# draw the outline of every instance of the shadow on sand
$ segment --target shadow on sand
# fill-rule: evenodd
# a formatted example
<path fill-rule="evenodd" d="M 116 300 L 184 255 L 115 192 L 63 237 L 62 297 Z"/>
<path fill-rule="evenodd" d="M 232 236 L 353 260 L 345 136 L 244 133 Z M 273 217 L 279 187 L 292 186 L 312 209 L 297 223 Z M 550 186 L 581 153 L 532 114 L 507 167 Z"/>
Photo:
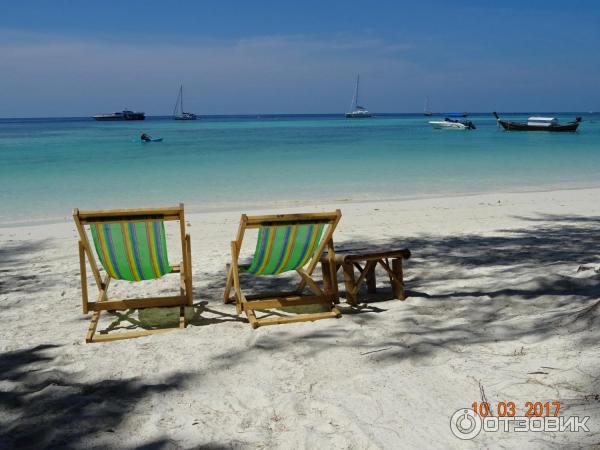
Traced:
<path fill-rule="evenodd" d="M 32 240 L 15 243 L 7 242 L 0 246 L 0 294 L 7 294 L 11 292 L 28 293 L 40 292 L 44 290 L 43 276 L 38 273 L 32 273 L 31 263 L 35 260 L 33 257 L 43 250 L 47 248 L 50 244 L 49 240 Z"/>
<path fill-rule="evenodd" d="M 422 235 L 417 237 L 376 240 L 369 238 L 340 243 L 339 247 L 410 248 L 413 255 L 405 270 L 409 298 L 404 304 L 395 329 L 373 342 L 360 342 L 360 350 L 367 354 L 365 363 L 396 363 L 405 359 L 423 365 L 438 352 L 463 353 L 485 343 L 514 343 L 515 351 L 522 350 L 522 341 L 540 342 L 560 334 L 574 334 L 574 346 L 581 352 L 598 348 L 596 331 L 600 322 L 600 276 L 596 271 L 600 263 L 600 217 L 556 216 L 521 218 L 531 224 L 520 228 L 500 230 L 490 237 L 474 234 L 455 236 Z M 76 382 L 55 366 L 52 355 L 60 350 L 50 344 L 2 354 L 0 364 L 2 423 L 0 429 L 0 448 L 83 448 L 90 439 L 102 443 L 102 433 L 113 433 L 141 400 L 156 394 L 164 394 L 181 389 L 187 374 L 174 375 L 167 383 L 152 384 L 137 378 L 110 380 L 89 384 Z M 282 325 L 275 333 L 257 335 L 250 348 L 215 356 L 211 370 L 221 370 L 244 363 L 255 352 L 291 351 L 301 340 L 304 344 L 297 353 L 308 358 L 337 346 L 354 346 L 358 345 L 342 326 L 304 334 L 291 333 Z M 220 266 L 213 272 L 196 274 L 195 307 L 190 319 L 192 327 L 239 321 L 232 305 L 221 305 L 226 273 Z M 586 386 L 570 386 L 580 392 L 579 397 L 568 400 L 571 405 L 585 406 L 591 415 L 600 413 L 600 373 L 585 374 Z M 378 318 L 386 313 L 387 303 L 382 301 L 355 308 L 342 305 L 344 316 L 337 322 L 348 321 L 376 327 Z M 0 248 L 3 265 L 20 261 L 37 251 L 39 243 L 19 249 L 14 257 L 14 248 Z M 253 290 L 284 288 L 270 277 L 253 279 Z M 156 449 L 174 447 L 174 443 L 166 439 L 147 443 L 138 448 Z M 526 326 L 517 317 L 524 314 L 530 316 Z M 389 297 L 389 291 L 383 288 L 379 301 Z M 439 320 L 440 309 L 445 309 L 444 321 Z"/>
<path fill-rule="evenodd" d="M 423 235 L 417 237 L 377 240 L 369 238 L 337 243 L 338 248 L 372 248 L 377 251 L 392 248 L 410 248 L 413 256 L 405 265 L 405 278 L 409 299 L 402 304 L 403 311 L 398 320 L 396 330 L 373 342 L 359 342 L 363 352 L 378 351 L 369 356 L 373 361 L 390 363 L 407 360 L 425 364 L 436 352 L 445 351 L 460 353 L 483 344 L 513 343 L 515 353 L 523 351 L 523 342 L 540 342 L 558 335 L 572 334 L 575 346 L 581 351 L 597 349 L 598 344 L 596 330 L 600 324 L 600 244 L 600 217 L 545 215 L 521 219 L 527 224 L 520 228 L 499 230 L 491 236 L 472 234 L 449 236 Z M 386 283 L 384 272 L 377 276 L 384 286 L 374 299 L 356 309 L 342 303 L 343 321 L 350 320 L 361 325 L 377 326 L 380 315 L 385 314 L 392 294 Z M 303 335 L 301 339 L 308 343 L 306 358 L 337 345 L 357 345 L 342 327 Z M 572 385 L 582 395 L 571 400 L 571 405 L 594 403 L 594 411 L 600 413 L 600 373 L 593 372 L 581 377 L 589 382 L 585 387 Z M 291 349 L 298 341 L 298 335 L 281 330 L 274 336 L 261 336 L 254 345 L 259 350 L 269 351 Z M 219 301 L 225 281 L 224 272 L 207 274 L 208 286 L 204 289 L 214 301 Z M 271 289 L 274 281 L 266 278 L 251 279 L 244 277 L 254 290 Z M 228 355 L 229 363 L 235 364 L 236 355 Z M 528 321 L 517 320 L 522 315 L 527 315 Z M 362 298 L 367 294 L 363 285 Z M 445 320 L 439 320 L 442 310 Z"/>
<path fill-rule="evenodd" d="M 110 437 L 128 416 L 133 416 L 137 404 L 147 397 L 169 393 L 183 388 L 184 381 L 199 376 L 181 373 L 173 376 L 167 382 L 152 384 L 138 378 L 114 380 L 103 380 L 89 384 L 74 381 L 70 375 L 57 368 L 59 364 L 52 355 L 60 351 L 57 345 L 41 345 L 0 355 L 0 377 L 3 387 L 0 391 L 0 407 L 3 418 L 0 427 L 0 448 L 36 449 L 41 448 L 71 449 L 80 448 L 109 448 L 115 445 Z M 167 438 L 145 443 L 134 448 L 159 449 L 176 448 Z"/>

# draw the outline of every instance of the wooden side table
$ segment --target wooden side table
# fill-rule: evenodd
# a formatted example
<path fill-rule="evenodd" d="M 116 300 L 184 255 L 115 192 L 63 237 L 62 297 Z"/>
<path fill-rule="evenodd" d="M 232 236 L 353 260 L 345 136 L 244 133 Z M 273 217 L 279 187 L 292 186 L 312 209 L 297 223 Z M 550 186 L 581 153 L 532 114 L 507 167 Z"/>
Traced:
<path fill-rule="evenodd" d="M 360 287 L 363 282 L 367 283 L 368 293 L 376 293 L 376 280 L 375 269 L 378 263 L 385 269 L 389 276 L 395 298 L 404 301 L 406 297 L 403 278 L 403 259 L 409 259 L 411 255 L 410 250 L 406 249 L 377 252 L 366 249 L 336 251 L 335 260 L 335 270 L 330 271 L 330 263 L 326 254 L 320 259 L 323 277 L 323 282 L 326 290 L 337 293 L 337 272 L 342 266 L 346 291 L 346 298 L 349 303 L 354 306 L 358 305 L 357 296 Z M 355 278 L 355 267 L 359 273 L 358 279 Z"/>

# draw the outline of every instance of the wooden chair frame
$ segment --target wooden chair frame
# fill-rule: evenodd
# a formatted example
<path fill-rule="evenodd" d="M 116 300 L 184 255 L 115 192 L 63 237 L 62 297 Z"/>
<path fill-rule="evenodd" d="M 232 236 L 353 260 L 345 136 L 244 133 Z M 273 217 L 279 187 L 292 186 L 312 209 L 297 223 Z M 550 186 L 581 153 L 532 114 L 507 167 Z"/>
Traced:
<path fill-rule="evenodd" d="M 324 292 L 312 278 L 312 274 L 318 263 L 326 247 L 332 263 L 330 267 L 334 267 L 335 254 L 333 246 L 332 235 L 341 217 L 341 212 L 338 208 L 335 212 L 249 216 L 242 214 L 236 240 L 231 242 L 231 264 L 226 265 L 227 279 L 224 295 L 224 302 L 228 303 L 232 301 L 230 294 L 233 288 L 237 314 L 244 312 L 253 328 L 261 326 L 296 322 L 311 321 L 328 318 L 340 317 L 341 313 L 335 306 L 338 300 L 337 286 L 327 285 Z M 271 225 L 291 225 L 305 223 L 323 223 L 327 225 L 320 243 L 312 257 L 303 268 L 295 269 L 300 278 L 300 282 L 297 288 L 290 292 L 274 292 L 262 294 L 248 295 L 243 293 L 240 284 L 239 254 L 246 230 Z M 280 317 L 257 318 L 254 311 L 258 309 L 265 310 L 285 307 L 311 305 L 315 304 L 326 305 L 330 306 L 330 311 L 317 313 L 308 313 Z M 302 295 L 303 291 L 307 286 L 312 291 L 312 295 Z M 332 272 L 331 277 L 336 276 Z"/>
<path fill-rule="evenodd" d="M 74 209 L 73 216 L 79 235 L 79 253 L 83 314 L 93 312 L 91 322 L 86 337 L 86 343 L 111 341 L 138 337 L 172 330 L 173 328 L 129 331 L 95 336 L 96 328 L 102 311 L 111 311 L 160 307 L 169 307 L 180 306 L 179 323 L 178 329 L 185 329 L 185 306 L 192 306 L 191 244 L 190 235 L 185 232 L 184 204 L 173 207 L 129 209 L 94 210 L 84 211 Z M 126 221 L 143 221 L 146 220 L 179 221 L 181 238 L 182 260 L 179 265 L 172 265 L 171 273 L 180 273 L 180 290 L 179 295 L 141 298 L 108 300 L 108 288 L 112 278 L 108 273 L 102 278 L 91 246 L 85 228 L 86 224 L 101 222 L 110 223 L 118 223 Z M 86 258 L 89 265 L 99 292 L 96 302 L 89 302 L 88 293 L 86 266 Z"/>

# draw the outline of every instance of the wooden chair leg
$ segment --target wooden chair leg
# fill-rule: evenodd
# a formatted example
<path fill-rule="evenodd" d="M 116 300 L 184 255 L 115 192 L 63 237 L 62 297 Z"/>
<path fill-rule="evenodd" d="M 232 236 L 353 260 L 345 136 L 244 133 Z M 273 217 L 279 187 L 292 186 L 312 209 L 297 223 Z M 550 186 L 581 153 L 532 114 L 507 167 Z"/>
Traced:
<path fill-rule="evenodd" d="M 186 325 L 185 320 L 185 307 L 183 306 L 180 307 L 179 324 L 179 328 L 181 329 L 185 329 Z"/>
<path fill-rule="evenodd" d="M 93 342 L 94 334 L 95 334 L 99 319 L 101 311 L 96 311 L 94 312 L 93 312 L 91 321 L 86 336 L 86 343 L 90 343 Z"/>
<path fill-rule="evenodd" d="M 325 292 L 332 295 L 333 297 L 334 304 L 339 304 L 339 292 L 338 287 L 337 272 L 340 266 L 335 263 L 331 263 L 330 261 L 322 262 L 322 268 L 324 288 Z"/>
<path fill-rule="evenodd" d="M 324 290 L 327 292 L 331 292 L 332 290 L 333 284 L 331 274 L 330 263 L 327 261 L 322 261 L 321 264 L 323 283 Z"/>
<path fill-rule="evenodd" d="M 394 295 L 396 299 L 402 300 L 406 299 L 403 277 L 402 258 L 396 258 L 392 260 L 392 271 L 395 275 L 395 279 L 390 278 L 392 285 Z"/>
<path fill-rule="evenodd" d="M 83 242 L 79 240 L 79 248 L 80 270 L 81 282 L 82 296 L 82 300 L 83 314 L 88 314 L 88 297 L 87 276 L 85 258 L 85 250 Z"/>
<path fill-rule="evenodd" d="M 354 306 L 358 305 L 357 304 L 357 298 L 355 293 L 354 295 L 354 290 L 356 285 L 355 283 L 354 268 L 352 264 L 342 264 L 342 270 L 343 268 L 347 302 Z"/>
<path fill-rule="evenodd" d="M 330 288 L 330 292 L 332 296 L 334 304 L 339 304 L 339 294 L 337 276 L 337 271 L 340 266 L 336 263 L 335 256 L 335 250 L 334 245 L 332 237 L 327 243 L 328 253 L 327 259 L 328 263 Z"/>
<path fill-rule="evenodd" d="M 260 326 L 259 320 L 257 319 L 255 314 L 253 310 L 246 310 L 246 315 L 250 324 L 254 330 Z"/>
<path fill-rule="evenodd" d="M 226 265 L 227 278 L 226 285 L 224 293 L 224 300 L 223 298 L 224 303 L 228 303 L 231 302 L 230 295 L 233 283 L 232 266 L 229 264 Z"/>
<path fill-rule="evenodd" d="M 182 296 L 186 296 L 186 285 L 185 268 L 184 264 L 182 261 L 180 268 L 181 266 L 180 275 L 180 295 Z"/>
<path fill-rule="evenodd" d="M 185 265 L 186 279 L 186 291 L 188 303 L 188 307 L 193 305 L 193 295 L 192 274 L 192 270 L 191 247 L 191 241 L 189 233 L 186 237 L 187 260 L 187 264 Z"/>
<path fill-rule="evenodd" d="M 304 281 L 311 291 L 316 295 L 324 295 L 323 291 L 322 291 L 312 278 L 305 272 L 301 269 L 297 269 L 296 271 Z"/>
<path fill-rule="evenodd" d="M 100 315 L 102 311 L 93 311 L 92 318 L 86 336 L 86 343 L 90 343 L 94 341 L 94 338 L 99 320 Z M 99 286 L 99 292 L 97 302 L 102 302 L 108 300 L 107 293 L 111 278 L 107 273 L 105 278 L 101 285 L 102 287 Z"/>
<path fill-rule="evenodd" d="M 238 315 L 242 313 L 242 301 L 244 300 L 242 294 L 239 277 L 238 258 L 238 252 L 239 250 L 236 241 L 231 241 L 231 251 L 232 261 L 231 266 L 229 271 L 231 275 L 232 280 L 232 284 L 235 292 L 236 306 L 236 311 Z"/>

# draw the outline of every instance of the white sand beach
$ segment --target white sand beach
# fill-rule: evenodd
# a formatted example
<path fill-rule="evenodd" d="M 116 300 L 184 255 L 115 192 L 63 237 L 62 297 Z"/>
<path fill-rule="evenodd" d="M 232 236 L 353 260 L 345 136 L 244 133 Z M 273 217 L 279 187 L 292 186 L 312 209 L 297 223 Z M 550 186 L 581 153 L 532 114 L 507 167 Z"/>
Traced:
<path fill-rule="evenodd" d="M 230 242 L 236 234 L 241 210 L 186 215 L 192 240 L 194 303 L 186 330 L 96 345 L 83 342 L 90 317 L 82 315 L 76 230 L 71 220 L 54 224 L 0 228 L 0 436 L 0 448 L 210 448 L 357 449 L 568 448 L 600 446 L 600 272 L 600 188 L 543 192 L 505 193 L 399 201 L 320 204 L 300 211 L 341 209 L 343 216 L 335 235 L 336 247 L 410 248 L 413 257 L 405 264 L 406 301 L 393 300 L 386 276 L 378 276 L 379 293 L 360 308 L 351 308 L 341 299 L 342 318 L 253 329 L 222 298 Z M 493 404 L 514 401 L 519 415 L 526 413 L 525 402 L 561 402 L 561 416 L 588 416 L 589 432 L 482 432 L 472 440 L 459 440 L 449 430 L 452 413 L 484 399 Z M 164 292 L 177 286 L 178 277 L 172 276 L 153 283 L 115 282 L 111 294 L 134 296 Z M 164 319 L 164 311 L 147 311 L 137 319 L 143 323 Z M 266 206 L 262 213 L 299 211 L 295 208 L 272 210 Z M 178 245 L 170 245 L 176 261 Z M 132 326 L 125 319 L 117 326 Z"/>

